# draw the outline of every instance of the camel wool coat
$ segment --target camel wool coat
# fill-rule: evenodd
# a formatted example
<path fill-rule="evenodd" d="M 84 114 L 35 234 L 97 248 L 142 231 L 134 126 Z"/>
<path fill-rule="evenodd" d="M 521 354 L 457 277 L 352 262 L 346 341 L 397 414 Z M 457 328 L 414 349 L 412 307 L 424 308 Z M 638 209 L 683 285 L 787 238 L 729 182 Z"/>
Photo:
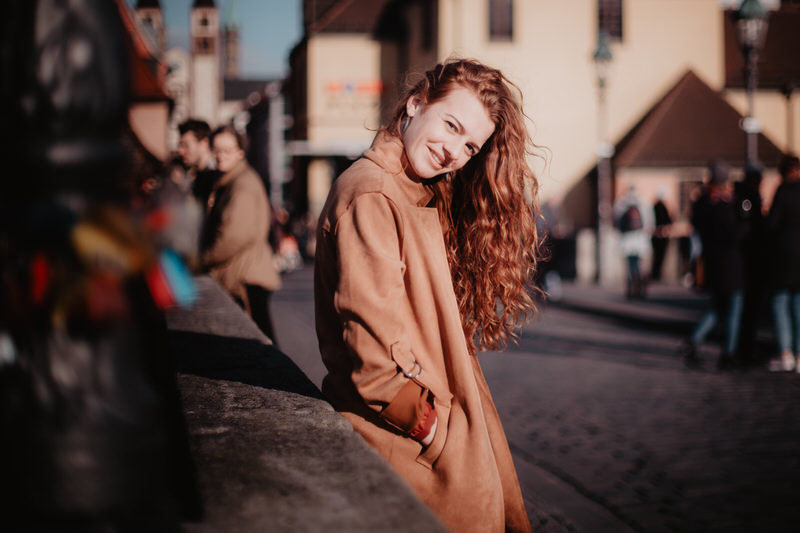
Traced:
<path fill-rule="evenodd" d="M 322 358 L 329 372 L 321 389 L 326 398 L 389 463 L 452 531 L 483 533 L 531 530 L 506 437 L 477 359 L 468 349 L 453 288 L 438 211 L 428 206 L 433 196 L 430 190 L 402 170 L 402 141 L 381 132 L 370 149 L 335 181 L 319 219 L 315 265 L 315 303 L 316 325 Z M 407 434 L 418 421 L 419 406 L 413 405 L 413 397 L 432 399 L 438 419 L 433 442 L 426 448 Z"/>
<path fill-rule="evenodd" d="M 281 282 L 268 240 L 271 213 L 268 198 L 262 181 L 255 170 L 243 159 L 213 185 L 208 201 L 201 239 L 201 256 L 204 268 L 232 295 L 243 303 L 245 309 L 249 314 L 250 308 L 245 285 L 260 286 L 268 290 L 280 289 Z"/>

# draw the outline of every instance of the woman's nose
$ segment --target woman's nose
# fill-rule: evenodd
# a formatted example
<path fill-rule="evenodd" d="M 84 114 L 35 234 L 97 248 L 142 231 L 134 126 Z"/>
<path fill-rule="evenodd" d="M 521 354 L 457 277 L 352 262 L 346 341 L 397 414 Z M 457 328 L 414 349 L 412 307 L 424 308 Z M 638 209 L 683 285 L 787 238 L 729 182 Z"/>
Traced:
<path fill-rule="evenodd" d="M 445 158 L 449 161 L 455 159 L 458 153 L 458 141 L 449 141 L 444 144 L 443 149 L 444 154 Z"/>

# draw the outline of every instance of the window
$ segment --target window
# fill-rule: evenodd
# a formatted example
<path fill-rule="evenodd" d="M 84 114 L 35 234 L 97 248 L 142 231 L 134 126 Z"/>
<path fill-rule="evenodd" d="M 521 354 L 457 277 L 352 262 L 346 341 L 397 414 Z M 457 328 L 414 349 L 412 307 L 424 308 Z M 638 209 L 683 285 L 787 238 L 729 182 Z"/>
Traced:
<path fill-rule="evenodd" d="M 422 49 L 428 51 L 433 47 L 434 19 L 434 8 L 435 6 L 433 2 L 426 2 L 423 4 L 422 21 Z"/>
<path fill-rule="evenodd" d="M 622 11 L 622 0 L 598 0 L 598 29 L 606 31 L 611 38 L 621 40 L 623 36 Z"/>
<path fill-rule="evenodd" d="M 196 53 L 203 54 L 214 54 L 214 45 L 213 40 L 207 37 L 200 37 L 195 39 L 194 44 L 195 42 L 194 50 Z"/>
<path fill-rule="evenodd" d="M 491 41 L 509 41 L 513 39 L 513 0 L 489 0 L 489 36 Z"/>

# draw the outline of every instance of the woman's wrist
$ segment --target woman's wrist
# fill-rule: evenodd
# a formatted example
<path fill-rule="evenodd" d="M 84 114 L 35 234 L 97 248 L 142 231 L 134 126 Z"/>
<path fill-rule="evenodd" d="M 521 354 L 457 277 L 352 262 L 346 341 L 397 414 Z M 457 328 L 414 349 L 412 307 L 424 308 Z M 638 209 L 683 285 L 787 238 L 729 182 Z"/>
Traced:
<path fill-rule="evenodd" d="M 437 414 L 434 406 L 430 402 L 426 402 L 425 413 L 419 423 L 409 434 L 409 436 L 426 446 L 432 442 L 437 424 L 438 420 Z"/>
<path fill-rule="evenodd" d="M 438 417 L 435 417 L 435 411 L 434 414 L 434 421 L 432 426 L 429 431 L 427 436 L 419 441 L 421 444 L 426 447 L 430 445 L 435 437 L 436 429 L 438 425 Z"/>

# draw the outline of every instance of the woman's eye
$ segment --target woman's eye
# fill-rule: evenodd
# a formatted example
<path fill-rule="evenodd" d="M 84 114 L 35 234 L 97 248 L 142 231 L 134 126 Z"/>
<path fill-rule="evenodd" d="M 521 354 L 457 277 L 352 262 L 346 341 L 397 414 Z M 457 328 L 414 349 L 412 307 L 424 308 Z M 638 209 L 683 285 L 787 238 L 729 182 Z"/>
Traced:
<path fill-rule="evenodd" d="M 475 155 L 476 151 L 475 147 L 470 145 L 467 145 L 467 152 L 469 156 L 471 156 Z"/>
<path fill-rule="evenodd" d="M 454 123 L 449 121 L 446 121 L 446 123 L 449 129 L 450 129 L 453 131 L 457 131 L 457 129 Z"/>

